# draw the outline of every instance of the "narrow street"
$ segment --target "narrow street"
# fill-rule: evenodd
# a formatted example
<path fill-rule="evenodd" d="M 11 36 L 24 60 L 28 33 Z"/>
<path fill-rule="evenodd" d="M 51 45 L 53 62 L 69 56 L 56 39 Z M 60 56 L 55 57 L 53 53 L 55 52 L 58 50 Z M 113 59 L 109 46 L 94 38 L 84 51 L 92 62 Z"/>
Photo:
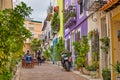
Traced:
<path fill-rule="evenodd" d="M 120 80 L 120 0 L 0 0 L 0 80 Z M 42 63 L 41 66 L 37 64 Z M 62 68 L 61 63 L 63 66 Z"/>
<path fill-rule="evenodd" d="M 20 80 L 89 80 L 87 79 L 86 79 L 78 75 L 73 73 L 74 72 L 68 72 L 66 71 L 62 68 L 56 65 L 46 63 L 38 66 L 37 65 L 33 68 L 29 69 L 23 68 L 21 68 L 20 75 Z"/>

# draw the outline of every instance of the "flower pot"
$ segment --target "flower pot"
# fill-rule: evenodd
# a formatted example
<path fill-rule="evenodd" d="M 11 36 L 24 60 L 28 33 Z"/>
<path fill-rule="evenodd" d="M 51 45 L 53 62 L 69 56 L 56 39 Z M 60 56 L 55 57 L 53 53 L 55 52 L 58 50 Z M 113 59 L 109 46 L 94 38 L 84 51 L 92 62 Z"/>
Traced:
<path fill-rule="evenodd" d="M 110 69 L 106 69 L 108 68 L 102 70 L 102 74 L 103 80 L 111 80 L 111 73 Z"/>
<path fill-rule="evenodd" d="M 96 71 L 90 71 L 90 74 L 92 78 L 95 78 L 96 76 Z"/>

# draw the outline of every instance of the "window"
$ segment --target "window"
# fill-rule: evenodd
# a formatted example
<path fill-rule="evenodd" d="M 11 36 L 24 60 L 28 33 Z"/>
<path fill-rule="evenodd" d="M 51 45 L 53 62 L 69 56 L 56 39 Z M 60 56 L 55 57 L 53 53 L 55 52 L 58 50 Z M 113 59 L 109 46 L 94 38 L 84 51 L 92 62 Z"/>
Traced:
<path fill-rule="evenodd" d="M 30 32 L 32 33 L 32 37 L 31 35 L 30 40 L 34 38 L 34 32 Z"/>
<path fill-rule="evenodd" d="M 69 7 L 68 2 L 66 2 L 65 7 L 65 9 L 68 9 L 68 5 Z"/>
<path fill-rule="evenodd" d="M 29 25 L 29 30 L 32 31 L 34 31 L 34 25 L 32 24 Z"/>
<path fill-rule="evenodd" d="M 45 42 L 47 40 L 47 36 L 45 34 Z"/>
<path fill-rule="evenodd" d="M 29 27 L 30 32 L 31 31 L 34 31 L 34 27 Z"/>
<path fill-rule="evenodd" d="M 106 18 L 104 17 L 102 18 L 101 19 L 101 27 L 102 25 L 101 29 L 102 33 L 101 34 L 102 37 L 106 37 L 107 35 L 107 31 Z"/>
<path fill-rule="evenodd" d="M 49 40 L 50 38 L 50 31 L 48 34 Z"/>
<path fill-rule="evenodd" d="M 98 30 L 94 30 L 94 34 L 91 39 L 91 45 L 92 57 L 93 60 L 97 60 L 98 62 L 99 58 L 99 34 Z M 96 56 L 95 57 L 95 55 L 96 55 Z"/>
<path fill-rule="evenodd" d="M 67 50 L 71 51 L 70 50 L 70 39 L 67 39 Z"/>
<path fill-rule="evenodd" d="M 34 37 L 34 32 L 32 32 L 32 37 Z"/>
<path fill-rule="evenodd" d="M 75 35 L 75 41 L 79 41 L 80 39 L 80 31 L 77 31 Z"/>
<path fill-rule="evenodd" d="M 42 35 L 40 34 L 38 34 L 38 39 L 42 40 L 40 39 L 42 39 Z"/>
<path fill-rule="evenodd" d="M 71 0 L 71 5 L 72 5 L 76 4 L 74 2 L 74 0 Z"/>
<path fill-rule="evenodd" d="M 80 0 L 80 16 L 83 12 L 83 0 Z"/>

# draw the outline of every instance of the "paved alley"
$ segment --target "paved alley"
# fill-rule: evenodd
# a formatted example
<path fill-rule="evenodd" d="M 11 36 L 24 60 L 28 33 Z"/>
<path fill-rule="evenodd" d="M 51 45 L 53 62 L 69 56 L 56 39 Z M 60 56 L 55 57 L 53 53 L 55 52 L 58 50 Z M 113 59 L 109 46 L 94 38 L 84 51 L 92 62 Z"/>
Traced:
<path fill-rule="evenodd" d="M 56 65 L 46 63 L 38 66 L 37 65 L 33 68 L 31 69 L 21 68 L 20 75 L 20 80 L 89 80 L 87 79 L 86 79 L 78 75 L 73 73 L 74 72 L 68 72 L 63 69 L 60 67 Z"/>

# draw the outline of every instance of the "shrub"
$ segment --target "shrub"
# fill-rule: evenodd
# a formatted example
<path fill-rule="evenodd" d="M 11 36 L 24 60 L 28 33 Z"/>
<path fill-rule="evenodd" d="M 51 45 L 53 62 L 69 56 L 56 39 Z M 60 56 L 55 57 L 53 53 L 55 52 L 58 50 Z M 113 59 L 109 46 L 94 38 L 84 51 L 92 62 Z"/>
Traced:
<path fill-rule="evenodd" d="M 114 66 L 113 64 L 113 69 L 116 73 L 117 71 L 117 73 L 119 77 L 120 71 L 120 62 L 118 60 L 117 62 Z"/>
<path fill-rule="evenodd" d="M 103 80 L 111 80 L 111 73 L 110 69 L 106 69 L 108 68 L 102 70 L 102 72 Z"/>
<path fill-rule="evenodd" d="M 97 71 L 95 70 L 99 69 L 99 63 L 95 61 L 94 61 L 92 65 L 87 66 L 86 69 L 89 71 Z"/>

